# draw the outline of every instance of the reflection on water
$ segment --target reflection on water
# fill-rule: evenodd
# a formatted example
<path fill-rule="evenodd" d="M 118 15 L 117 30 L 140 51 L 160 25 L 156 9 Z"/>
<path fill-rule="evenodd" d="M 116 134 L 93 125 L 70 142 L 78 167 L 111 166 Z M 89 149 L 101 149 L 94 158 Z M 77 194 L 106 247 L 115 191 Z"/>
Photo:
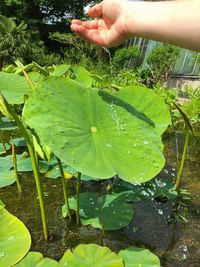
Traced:
<path fill-rule="evenodd" d="M 42 179 L 43 189 L 45 193 L 45 199 L 50 236 L 49 244 L 43 241 L 42 228 L 40 221 L 40 212 L 34 184 L 34 180 L 31 173 L 23 174 L 22 181 L 23 194 L 20 197 L 17 193 L 15 185 L 0 190 L 0 199 L 5 203 L 8 210 L 22 220 L 30 230 L 33 242 L 31 250 L 40 251 L 46 256 L 59 260 L 67 248 L 76 246 L 80 243 L 94 243 L 103 244 L 116 251 L 131 245 L 147 247 L 154 252 L 161 258 L 162 266 L 167 267 L 200 267 L 200 181 L 199 172 L 200 138 L 190 138 L 190 144 L 187 155 L 187 159 L 184 168 L 182 187 L 188 190 L 191 194 L 191 199 L 185 204 L 180 207 L 180 214 L 189 221 L 187 222 L 175 219 L 174 210 L 176 203 L 169 201 L 163 202 L 155 201 L 147 201 L 139 202 L 134 204 L 135 212 L 135 218 L 128 227 L 118 231 L 106 231 L 104 235 L 101 230 L 93 228 L 89 226 L 76 227 L 74 218 L 74 224 L 69 225 L 65 219 L 62 219 L 61 212 L 61 206 L 63 203 L 62 192 L 62 188 L 60 180 Z M 165 140 L 165 152 L 167 164 L 164 171 L 165 175 L 174 176 L 181 158 L 181 152 L 183 148 L 184 138 L 181 133 L 177 132 Z M 89 182 L 82 185 L 82 190 L 91 191 L 104 190 L 107 183 Z M 74 195 L 74 181 L 70 186 L 70 194 Z"/>

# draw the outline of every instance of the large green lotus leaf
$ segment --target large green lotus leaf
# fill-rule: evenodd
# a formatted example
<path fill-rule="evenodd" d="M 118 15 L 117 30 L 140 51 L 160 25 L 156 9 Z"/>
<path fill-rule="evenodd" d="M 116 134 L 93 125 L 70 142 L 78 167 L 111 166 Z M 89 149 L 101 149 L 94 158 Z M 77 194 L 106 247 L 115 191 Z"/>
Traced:
<path fill-rule="evenodd" d="M 0 72 L 0 91 L 6 99 L 7 100 L 9 104 L 20 104 L 24 103 L 24 95 L 29 95 L 30 91 L 29 85 L 28 84 L 26 80 L 22 77 L 16 74 Z"/>
<path fill-rule="evenodd" d="M 152 120 L 155 124 L 156 129 L 159 134 L 162 134 L 171 123 L 171 118 L 169 110 L 162 99 L 150 89 L 148 89 L 142 86 L 130 86 L 119 91 L 117 94 L 118 97 L 126 101 L 133 106 L 133 107 L 142 112 Z"/>
<path fill-rule="evenodd" d="M 160 267 L 160 261 L 158 257 L 147 249 L 140 248 L 131 246 L 131 247 L 128 248 L 124 250 L 121 250 L 118 254 L 123 260 L 125 264 L 125 267 Z"/>
<path fill-rule="evenodd" d="M 130 204 L 126 203 L 126 201 L 118 195 L 101 195 L 98 193 L 90 193 L 86 192 L 80 194 L 80 211 L 81 221 L 83 225 L 87 225 L 91 224 L 95 228 L 102 228 L 106 230 L 116 230 L 124 227 L 128 225 L 132 221 L 134 214 L 134 212 Z M 76 199 L 77 198 L 73 197 L 69 199 L 70 208 L 76 211 Z M 62 211 L 64 218 L 67 214 L 67 210 L 64 204 Z"/>
<path fill-rule="evenodd" d="M 0 204 L 0 266 L 5 267 L 7 267 L 12 266 L 20 261 L 26 254 L 29 251 L 31 243 L 31 238 L 30 234 L 28 230 L 22 222 L 16 217 L 11 214 Z"/>
<path fill-rule="evenodd" d="M 161 137 L 157 134 L 152 121 L 142 113 L 124 101 L 104 92 L 91 88 L 86 89 L 76 82 L 67 78 L 49 78 L 39 84 L 26 105 L 23 113 L 26 123 L 35 130 L 43 143 L 47 144 L 60 159 L 68 164 L 75 169 L 89 176 L 103 179 L 111 177 L 116 174 L 129 182 L 138 183 L 144 182 L 154 177 L 162 168 L 165 162 L 162 151 L 163 147 Z M 155 107 L 155 102 L 151 104 Z"/>
<path fill-rule="evenodd" d="M 10 185 L 14 183 L 15 183 L 16 180 L 14 171 L 10 170 L 0 170 L 0 188 L 2 188 Z"/>
<path fill-rule="evenodd" d="M 17 267 L 58 267 L 58 262 L 55 261 L 49 258 L 43 258 L 43 255 L 41 253 L 37 252 L 29 252 L 19 263 L 14 266 Z"/>
<path fill-rule="evenodd" d="M 59 263 L 59 266 L 62 267 L 66 266 L 73 267 L 124 267 L 123 263 L 121 258 L 115 254 L 116 253 L 111 252 L 109 248 L 100 246 L 95 244 L 82 244 L 78 246 L 72 251 L 71 250 L 67 250 L 62 258 Z"/>

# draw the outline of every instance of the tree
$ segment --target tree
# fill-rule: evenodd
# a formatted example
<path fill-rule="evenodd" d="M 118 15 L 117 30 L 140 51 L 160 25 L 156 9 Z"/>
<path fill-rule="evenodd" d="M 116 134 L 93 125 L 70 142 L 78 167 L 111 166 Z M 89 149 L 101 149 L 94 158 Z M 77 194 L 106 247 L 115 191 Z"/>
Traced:
<path fill-rule="evenodd" d="M 58 52 L 60 48 L 59 44 L 49 39 L 49 32 L 60 32 L 62 33 L 67 32 L 71 32 L 70 27 L 70 22 L 72 18 L 84 18 L 84 7 L 96 1 L 91 0 L 35 0 L 0 0 L 0 14 L 7 17 L 14 17 L 19 25 L 23 21 L 27 24 L 28 28 L 33 31 L 37 30 L 40 34 L 40 38 L 48 49 L 49 51 Z"/>
<path fill-rule="evenodd" d="M 18 59 L 24 63 L 29 63 L 33 60 L 36 60 L 44 54 L 44 47 L 42 42 L 38 38 L 38 32 L 30 33 L 27 29 L 27 25 L 23 22 L 17 24 L 14 19 L 5 17 L 0 14 L 0 68 L 7 64 L 12 64 Z"/>

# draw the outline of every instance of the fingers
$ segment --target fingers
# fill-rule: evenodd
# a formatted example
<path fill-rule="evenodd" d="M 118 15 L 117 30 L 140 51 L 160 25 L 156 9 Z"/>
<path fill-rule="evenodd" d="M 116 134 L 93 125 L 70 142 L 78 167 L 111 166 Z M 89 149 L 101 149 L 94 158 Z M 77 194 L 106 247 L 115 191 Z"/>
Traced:
<path fill-rule="evenodd" d="M 81 25 L 73 25 L 76 26 L 76 30 L 75 30 L 77 35 L 78 35 L 83 39 L 90 43 L 102 46 L 104 46 L 104 44 L 103 40 L 100 36 L 99 31 L 98 33 L 98 29 L 94 29 L 90 30 L 87 29 Z"/>
<path fill-rule="evenodd" d="M 97 20 L 87 21 L 73 20 L 71 26 L 72 31 L 74 27 L 74 25 L 82 25 L 84 28 L 89 29 L 97 29 L 98 27 L 98 22 Z"/>
<path fill-rule="evenodd" d="M 90 17 L 100 17 L 104 14 L 102 14 L 102 10 L 103 2 L 102 2 L 98 4 L 97 4 L 89 9 L 88 14 Z"/>

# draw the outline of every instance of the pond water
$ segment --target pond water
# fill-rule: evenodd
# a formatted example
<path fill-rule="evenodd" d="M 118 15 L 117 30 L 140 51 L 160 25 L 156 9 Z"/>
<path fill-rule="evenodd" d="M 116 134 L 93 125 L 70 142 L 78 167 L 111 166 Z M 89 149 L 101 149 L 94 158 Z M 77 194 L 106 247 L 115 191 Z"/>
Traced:
<path fill-rule="evenodd" d="M 42 184 L 45 195 L 45 200 L 50 238 L 48 243 L 43 241 L 43 238 L 39 206 L 33 177 L 32 173 L 21 174 L 23 193 L 19 196 L 15 185 L 0 190 L 0 199 L 6 204 L 6 208 L 24 222 L 30 231 L 32 238 L 32 251 L 40 251 L 45 256 L 58 260 L 61 258 L 66 249 L 74 247 L 81 243 L 94 243 L 107 246 L 114 251 L 118 251 L 132 245 L 148 248 L 159 256 L 163 267 L 200 267 L 200 177 L 199 173 L 200 155 L 200 137 L 191 137 L 185 165 L 181 187 L 188 190 L 191 194 L 190 199 L 180 204 L 180 202 L 152 200 L 134 203 L 135 216 L 132 222 L 126 227 L 117 231 L 103 231 L 99 229 L 95 229 L 90 226 L 76 226 L 75 221 L 75 215 L 73 218 L 73 223 L 69 224 L 66 220 L 62 218 L 61 209 L 63 202 L 61 181 L 42 177 Z M 181 132 L 174 132 L 164 139 L 166 161 L 165 174 L 171 177 L 176 175 L 176 170 L 179 165 L 184 141 L 184 137 Z M 86 182 L 82 183 L 82 191 L 104 191 L 108 182 L 100 181 L 102 182 Z M 74 180 L 70 185 L 70 196 L 75 193 Z M 175 216 L 175 209 L 179 208 L 179 216 Z"/>

